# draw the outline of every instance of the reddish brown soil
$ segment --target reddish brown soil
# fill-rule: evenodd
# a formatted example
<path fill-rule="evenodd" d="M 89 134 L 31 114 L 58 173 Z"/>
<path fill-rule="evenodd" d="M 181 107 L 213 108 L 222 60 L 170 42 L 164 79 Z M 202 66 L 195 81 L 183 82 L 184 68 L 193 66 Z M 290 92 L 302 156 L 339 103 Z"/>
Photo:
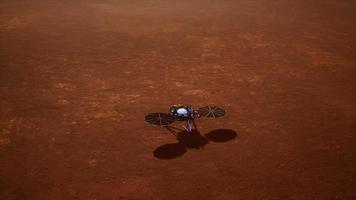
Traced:
<path fill-rule="evenodd" d="M 1 92 L 0 111 L 0 200 L 46 200 L 79 199 L 89 200 L 150 199 L 244 199 L 291 199 L 295 200 L 314 199 L 356 199 L 356 135 L 356 23 L 356 2 L 351 0 L 247 0 L 183 0 L 179 1 L 139 0 L 79 0 L 75 1 L 27 0 L 1 0 L 0 5 L 0 86 Z M 197 123 L 200 133 L 194 132 L 194 138 L 189 139 L 184 133 L 179 133 L 178 141 L 168 130 L 144 123 L 144 116 L 151 112 L 166 112 L 171 104 L 186 103 L 194 106 L 217 105 L 227 109 L 226 117 L 214 120 L 199 119 Z M 238 137 L 221 138 L 227 132 Z M 225 140 L 218 142 L 207 140 L 215 137 Z"/>

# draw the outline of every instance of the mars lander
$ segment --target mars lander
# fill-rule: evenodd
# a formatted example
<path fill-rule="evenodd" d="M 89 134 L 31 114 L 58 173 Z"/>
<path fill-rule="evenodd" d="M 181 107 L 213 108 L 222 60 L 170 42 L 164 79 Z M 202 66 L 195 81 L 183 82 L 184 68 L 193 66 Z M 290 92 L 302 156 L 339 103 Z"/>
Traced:
<path fill-rule="evenodd" d="M 178 121 L 183 121 L 186 123 L 183 127 L 188 133 L 192 132 L 194 127 L 196 130 L 195 120 L 202 117 L 211 118 L 217 118 L 221 117 L 225 115 L 225 111 L 221 108 L 214 106 L 209 106 L 201 107 L 195 110 L 190 105 L 180 104 L 170 106 L 169 113 L 150 113 L 145 116 L 145 121 L 151 124 L 161 126 L 167 127 L 171 124 Z"/>

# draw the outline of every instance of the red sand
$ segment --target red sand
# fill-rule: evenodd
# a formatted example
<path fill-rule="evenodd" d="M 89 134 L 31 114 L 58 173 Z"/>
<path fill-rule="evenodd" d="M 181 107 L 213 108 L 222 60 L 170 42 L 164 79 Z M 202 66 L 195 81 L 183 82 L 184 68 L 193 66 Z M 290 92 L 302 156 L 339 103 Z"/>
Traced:
<path fill-rule="evenodd" d="M 243 199 L 282 199 L 305 200 L 356 199 L 356 147 L 355 143 L 356 117 L 356 23 L 356 2 L 349 0 L 293 0 L 235 0 L 184 0 L 180 1 L 136 0 L 91 0 L 65 1 L 33 0 L 29 1 L 3 0 L 0 4 L 0 111 L 0 200 L 42 200 L 82 199 L 86 200 L 153 199 Z M 178 141 L 168 130 L 146 124 L 143 119 L 149 112 L 167 112 L 170 104 L 187 103 L 194 106 L 217 105 L 227 110 L 227 117 L 215 120 L 198 119 L 199 132 L 197 136 L 198 148 L 191 148 L 184 143 L 182 151 L 178 151 L 185 136 Z M 236 133 L 237 137 L 218 143 L 198 139 L 209 133 L 222 133 L 221 128 Z M 160 159 L 156 152 L 165 154 L 178 153 L 168 160 Z"/>

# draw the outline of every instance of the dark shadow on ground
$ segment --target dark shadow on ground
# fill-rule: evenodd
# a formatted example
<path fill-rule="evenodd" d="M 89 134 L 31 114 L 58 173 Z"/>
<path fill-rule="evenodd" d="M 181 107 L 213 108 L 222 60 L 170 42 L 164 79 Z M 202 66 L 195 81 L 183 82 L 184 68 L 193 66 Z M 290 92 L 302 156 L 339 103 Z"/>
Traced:
<path fill-rule="evenodd" d="M 193 131 L 189 133 L 185 131 L 179 132 L 177 135 L 177 140 L 178 140 L 180 144 L 184 145 L 186 148 L 191 149 L 198 149 L 202 148 L 207 144 L 209 143 L 209 140 L 200 134 L 201 133 L 195 130 L 191 130 Z"/>
<path fill-rule="evenodd" d="M 208 141 L 217 142 L 227 142 L 233 140 L 237 137 L 237 133 L 230 129 L 218 129 L 210 132 L 202 136 L 198 130 L 194 130 L 190 133 L 183 131 L 174 134 L 179 143 L 172 143 L 163 145 L 154 150 L 153 155 L 160 159 L 171 159 L 179 157 L 186 153 L 187 149 L 201 149 L 210 142 Z"/>
<path fill-rule="evenodd" d="M 185 146 L 179 143 L 169 143 L 171 144 L 166 144 L 159 147 L 153 152 L 154 156 L 160 159 L 170 159 L 178 157 L 183 155 L 187 150 Z"/>
<path fill-rule="evenodd" d="M 230 129 L 217 129 L 219 130 L 214 130 L 206 134 L 205 136 L 209 141 L 216 142 L 226 142 L 235 139 L 237 137 L 237 133 L 234 131 Z"/>

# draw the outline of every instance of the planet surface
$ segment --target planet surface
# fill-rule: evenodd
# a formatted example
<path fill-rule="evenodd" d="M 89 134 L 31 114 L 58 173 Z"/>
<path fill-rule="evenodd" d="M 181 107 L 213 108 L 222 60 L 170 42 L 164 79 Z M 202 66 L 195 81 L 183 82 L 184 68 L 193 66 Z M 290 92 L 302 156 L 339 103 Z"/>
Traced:
<path fill-rule="evenodd" d="M 285 199 L 306 200 L 355 199 L 356 139 L 356 2 L 349 0 L 248 0 L 164 0 L 80 0 L 74 1 L 30 0 L 1 0 L 0 8 L 0 200 L 64 200 L 68 199 L 125 200 L 165 199 L 182 200 L 200 199 L 229 200 Z M 197 108 L 212 105 L 225 109 L 219 118 L 200 118 L 196 120 L 197 129 L 190 136 L 185 133 L 180 122 L 164 121 L 169 127 L 154 126 L 143 121 L 148 113 L 169 113 L 169 107 L 177 103 L 185 103 Z M 157 124 L 162 123 L 152 115 L 148 119 Z"/>

